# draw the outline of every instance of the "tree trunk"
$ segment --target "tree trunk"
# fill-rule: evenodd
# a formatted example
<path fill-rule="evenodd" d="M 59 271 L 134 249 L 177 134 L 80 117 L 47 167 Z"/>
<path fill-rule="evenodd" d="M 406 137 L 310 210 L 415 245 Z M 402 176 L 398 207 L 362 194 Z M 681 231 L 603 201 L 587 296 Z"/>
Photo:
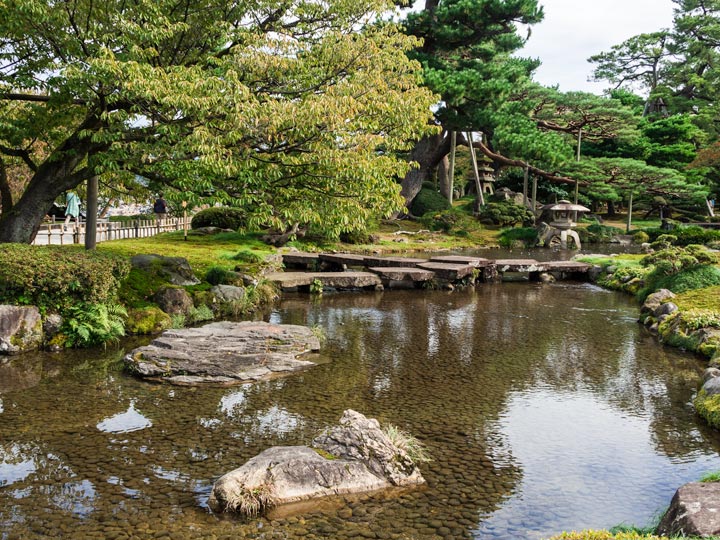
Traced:
<path fill-rule="evenodd" d="M 609 217 L 613 217 L 617 214 L 616 210 L 615 205 L 613 201 L 608 201 L 607 206 L 607 216 Z"/>
<path fill-rule="evenodd" d="M 451 196 L 452 184 L 450 176 L 450 161 L 447 155 L 440 162 L 438 168 L 438 181 L 440 194 L 451 202 Z"/>
<path fill-rule="evenodd" d="M 3 213 L 9 212 L 12 208 L 13 204 L 12 194 L 7 176 L 7 172 L 4 161 L 0 158 L 0 208 Z"/>
<path fill-rule="evenodd" d="M 410 161 L 415 162 L 419 165 L 414 167 L 406 175 L 401 184 L 401 194 L 405 199 L 408 208 L 422 187 L 422 183 L 431 179 L 434 173 L 441 161 L 449 152 L 449 137 L 445 137 L 446 133 L 444 132 L 432 136 L 426 137 L 417 142 L 410 155 Z"/>
<path fill-rule="evenodd" d="M 22 196 L 9 212 L 3 212 L 0 216 L 0 243 L 32 243 L 45 216 L 51 207 L 54 200 L 65 191 L 75 187 L 90 176 L 90 170 L 87 166 L 79 172 L 77 169 L 91 152 L 104 148 L 104 144 L 93 143 L 87 138 L 81 138 L 78 134 L 89 129 L 97 129 L 101 123 L 92 115 L 86 118 L 73 134 L 48 157 L 35 173 Z"/>

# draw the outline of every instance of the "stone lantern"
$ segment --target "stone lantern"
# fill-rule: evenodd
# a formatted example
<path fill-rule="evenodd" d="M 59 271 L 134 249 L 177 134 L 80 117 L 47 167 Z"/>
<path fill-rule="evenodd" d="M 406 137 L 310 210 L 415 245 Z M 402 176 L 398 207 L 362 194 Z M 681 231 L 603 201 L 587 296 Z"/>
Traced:
<path fill-rule="evenodd" d="M 487 164 L 482 164 L 484 165 L 479 166 L 478 170 L 480 178 L 480 182 L 483 193 L 486 193 L 490 195 L 494 195 L 494 186 L 495 178 L 494 173 L 495 173 L 494 169 Z"/>
<path fill-rule="evenodd" d="M 573 241 L 576 249 L 581 249 L 581 244 L 578 233 L 572 229 L 577 226 L 575 220 L 577 215 L 581 213 L 590 212 L 589 209 L 581 205 L 571 203 L 565 200 L 562 200 L 557 203 L 546 205 L 542 207 L 542 213 L 549 213 L 551 217 L 550 223 L 541 223 L 540 227 L 539 236 L 540 242 L 547 247 L 555 247 L 559 246 L 563 249 L 567 249 L 569 239 Z"/>

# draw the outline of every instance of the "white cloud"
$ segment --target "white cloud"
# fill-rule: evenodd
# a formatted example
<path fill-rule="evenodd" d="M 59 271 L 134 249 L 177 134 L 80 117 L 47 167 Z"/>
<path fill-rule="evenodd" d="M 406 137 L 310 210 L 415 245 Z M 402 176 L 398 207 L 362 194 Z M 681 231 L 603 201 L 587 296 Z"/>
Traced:
<path fill-rule="evenodd" d="M 561 91 L 586 91 L 600 94 L 609 85 L 605 82 L 593 83 L 587 81 L 592 71 L 592 65 L 586 61 L 588 57 L 603 52 L 637 34 L 652 32 L 671 27 L 674 7 L 673 0 L 541 0 L 545 13 L 544 21 L 532 27 L 532 34 L 526 46 L 519 54 L 528 57 L 540 58 L 543 64 L 536 72 L 535 80 L 548 87 L 559 83 Z"/>

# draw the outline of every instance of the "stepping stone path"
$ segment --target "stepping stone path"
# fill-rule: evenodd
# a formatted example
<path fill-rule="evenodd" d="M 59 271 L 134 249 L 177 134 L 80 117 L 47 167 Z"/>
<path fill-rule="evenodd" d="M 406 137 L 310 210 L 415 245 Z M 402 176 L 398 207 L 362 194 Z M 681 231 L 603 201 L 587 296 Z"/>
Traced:
<path fill-rule="evenodd" d="M 344 253 L 318 253 L 292 252 L 283 255 L 283 263 L 288 270 L 299 268 L 309 270 L 304 272 L 292 271 L 267 274 L 266 278 L 275 283 L 284 291 L 308 291 L 314 283 L 321 283 L 324 289 L 350 290 L 355 289 L 378 290 L 383 288 L 420 287 L 429 282 L 448 284 L 501 281 L 505 273 L 526 273 L 530 281 L 538 281 L 542 273 L 550 273 L 557 279 L 574 279 L 587 280 L 591 264 L 574 261 L 558 261 L 542 262 L 532 259 L 491 259 L 458 255 L 436 256 L 429 259 L 405 257 L 367 255 Z M 363 268 L 368 271 L 347 270 L 348 267 Z M 320 269 L 333 271 L 316 272 Z"/>

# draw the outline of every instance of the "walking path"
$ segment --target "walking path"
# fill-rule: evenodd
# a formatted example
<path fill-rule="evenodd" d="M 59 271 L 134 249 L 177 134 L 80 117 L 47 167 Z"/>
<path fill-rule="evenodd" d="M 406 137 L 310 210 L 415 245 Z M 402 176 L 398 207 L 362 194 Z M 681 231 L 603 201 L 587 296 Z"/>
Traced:
<path fill-rule="evenodd" d="M 287 271 L 268 274 L 266 278 L 275 283 L 284 291 L 306 290 L 319 282 L 324 288 L 347 289 L 411 288 L 421 286 L 428 282 L 447 285 L 500 281 L 509 274 L 526 274 L 529 281 L 540 281 L 542 274 L 550 274 L 555 279 L 587 280 L 591 265 L 574 261 L 558 261 L 540 262 L 533 259 L 490 259 L 462 256 L 439 256 L 428 259 L 403 257 L 385 257 L 338 253 L 314 253 L 294 252 L 283 255 L 283 262 Z"/>

